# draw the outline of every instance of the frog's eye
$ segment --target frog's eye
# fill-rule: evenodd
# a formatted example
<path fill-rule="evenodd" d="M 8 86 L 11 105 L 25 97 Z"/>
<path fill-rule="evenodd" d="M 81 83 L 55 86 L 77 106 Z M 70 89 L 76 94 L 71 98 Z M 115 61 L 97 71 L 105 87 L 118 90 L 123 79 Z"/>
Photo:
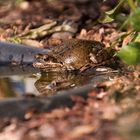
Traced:
<path fill-rule="evenodd" d="M 98 49 L 94 47 L 92 49 L 92 53 L 96 53 Z"/>

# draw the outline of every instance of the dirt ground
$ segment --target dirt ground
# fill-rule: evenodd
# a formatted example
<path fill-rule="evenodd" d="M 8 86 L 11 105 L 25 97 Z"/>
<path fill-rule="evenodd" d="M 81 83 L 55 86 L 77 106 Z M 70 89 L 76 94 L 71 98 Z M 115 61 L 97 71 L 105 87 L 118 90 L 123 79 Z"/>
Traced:
<path fill-rule="evenodd" d="M 140 93 L 140 82 L 139 67 L 124 67 L 124 64 L 120 62 L 119 68 L 120 74 L 114 77 L 113 79 L 97 84 L 98 91 L 93 91 L 88 93 L 88 97 L 86 100 L 83 98 L 78 96 L 71 99 L 76 103 L 72 108 L 65 107 L 53 110 L 52 112 L 42 113 L 27 112 L 24 119 L 22 120 L 15 118 L 1 118 L 0 129 L 0 140 L 60 140 L 133 140 L 138 140 L 140 131 L 140 123 L 139 119 L 140 115 L 139 111 Z M 106 24 L 102 24 L 97 21 L 103 11 L 113 8 L 116 3 L 116 0 L 111 0 L 107 2 L 103 2 L 95 0 L 91 1 L 87 0 L 60 0 L 28 0 L 26 1 L 22 1 L 18 3 L 11 1 L 0 3 L 0 40 L 29 45 L 36 47 L 50 47 L 59 44 L 61 39 L 67 39 L 74 38 L 99 41 L 104 43 L 106 47 L 110 47 L 113 43 L 115 50 L 119 50 L 122 44 L 128 42 L 130 38 L 126 38 L 124 42 L 120 42 L 116 39 L 126 33 L 118 30 L 118 24 L 114 22 Z"/>

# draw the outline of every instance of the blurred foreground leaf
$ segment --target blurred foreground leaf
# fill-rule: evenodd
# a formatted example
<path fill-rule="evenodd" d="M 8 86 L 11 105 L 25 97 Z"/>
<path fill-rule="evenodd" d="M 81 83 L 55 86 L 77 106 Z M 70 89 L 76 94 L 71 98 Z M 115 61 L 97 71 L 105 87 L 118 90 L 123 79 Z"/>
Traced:
<path fill-rule="evenodd" d="M 122 47 L 122 49 L 117 53 L 117 57 L 118 56 L 127 64 L 132 64 L 137 65 L 135 64 L 140 64 L 140 43 L 138 42 L 132 42 L 127 45 Z"/>
<path fill-rule="evenodd" d="M 129 19 L 131 24 L 136 31 L 140 31 L 140 8 L 137 8 L 132 14 L 130 17 L 130 19 Z"/>

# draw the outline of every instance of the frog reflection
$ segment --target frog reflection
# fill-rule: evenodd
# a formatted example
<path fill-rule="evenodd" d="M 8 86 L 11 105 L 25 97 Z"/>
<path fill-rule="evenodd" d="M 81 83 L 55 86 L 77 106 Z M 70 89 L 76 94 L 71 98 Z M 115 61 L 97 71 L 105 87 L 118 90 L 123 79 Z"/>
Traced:
<path fill-rule="evenodd" d="M 111 79 L 109 78 L 115 75 L 115 74 L 111 72 L 107 73 L 106 72 L 111 69 L 106 69 L 105 72 L 99 72 L 92 68 L 93 69 L 87 70 L 87 71 L 83 73 L 71 72 L 64 72 L 62 73 L 58 72 L 54 72 L 42 73 L 42 75 L 39 80 L 38 79 L 35 83 L 35 86 L 42 96 L 43 95 L 51 95 L 61 92 L 59 91 L 67 90 L 72 88 L 76 88 L 80 86 L 92 83 L 92 84 L 96 86 L 96 84 L 103 81 Z"/>

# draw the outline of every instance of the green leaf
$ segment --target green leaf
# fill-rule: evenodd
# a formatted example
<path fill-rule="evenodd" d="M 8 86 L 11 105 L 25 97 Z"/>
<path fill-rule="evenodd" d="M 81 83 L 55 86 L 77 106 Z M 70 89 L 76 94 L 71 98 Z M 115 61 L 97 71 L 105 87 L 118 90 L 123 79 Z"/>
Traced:
<path fill-rule="evenodd" d="M 110 15 L 114 14 L 115 10 L 116 12 L 117 7 L 115 7 L 115 8 L 109 11 L 104 12 L 108 15 Z"/>
<path fill-rule="evenodd" d="M 114 19 L 107 15 L 104 15 L 97 20 L 101 23 L 109 23 L 113 21 L 114 21 Z"/>
<path fill-rule="evenodd" d="M 127 45 L 122 47 L 122 49 L 117 53 L 117 57 L 118 56 L 127 64 L 131 64 L 129 65 L 133 64 L 132 65 L 140 64 L 140 43 L 138 42 L 131 42 L 131 43 Z"/>
<path fill-rule="evenodd" d="M 136 31 L 140 31 L 140 8 L 138 8 L 131 14 L 130 18 L 130 22 L 133 27 Z"/>
<path fill-rule="evenodd" d="M 137 2 L 140 2 L 140 0 L 137 0 Z"/>

